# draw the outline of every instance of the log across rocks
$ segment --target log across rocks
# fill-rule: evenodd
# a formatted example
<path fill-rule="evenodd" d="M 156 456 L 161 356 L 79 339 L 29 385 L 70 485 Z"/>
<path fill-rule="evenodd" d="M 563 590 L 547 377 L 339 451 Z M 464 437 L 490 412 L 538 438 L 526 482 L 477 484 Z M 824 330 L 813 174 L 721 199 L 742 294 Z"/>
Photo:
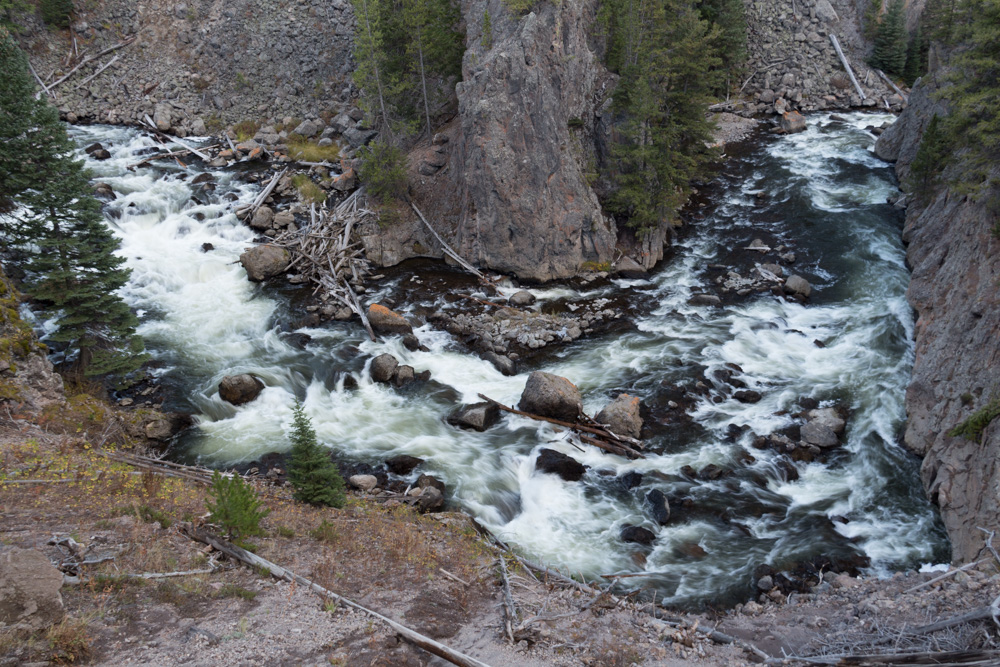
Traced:
<path fill-rule="evenodd" d="M 592 445 L 611 453 L 632 459 L 645 458 L 640 451 L 643 443 L 635 438 L 615 432 L 608 427 L 588 417 L 583 411 L 581 393 L 568 379 L 544 372 L 533 372 L 529 378 L 516 410 L 482 394 L 478 397 L 503 411 L 560 426 L 575 431 L 582 442 Z M 622 429 L 636 432 L 641 429 L 641 420 L 638 416 L 638 400 L 623 394 L 619 406 L 629 419 L 624 419 L 618 424 Z M 604 416 L 610 416 L 613 410 Z"/>

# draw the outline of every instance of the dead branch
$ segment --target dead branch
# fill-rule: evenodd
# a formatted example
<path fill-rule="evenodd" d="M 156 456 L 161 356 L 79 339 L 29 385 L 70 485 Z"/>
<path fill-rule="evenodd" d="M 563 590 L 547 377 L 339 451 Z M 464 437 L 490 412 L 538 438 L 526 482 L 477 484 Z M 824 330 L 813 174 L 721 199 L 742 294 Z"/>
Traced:
<path fill-rule="evenodd" d="M 130 44 L 135 41 L 136 37 L 132 36 L 124 41 L 115 45 L 111 46 L 96 54 L 83 59 L 66 74 L 62 77 L 47 87 L 50 91 L 68 79 L 83 65 Z"/>
<path fill-rule="evenodd" d="M 931 586 L 943 580 L 956 575 L 959 573 L 972 568 L 987 561 L 987 559 L 969 563 L 922 583 L 912 587 L 904 591 L 905 595 L 920 589 Z"/>
<path fill-rule="evenodd" d="M 475 276 L 482 280 L 486 280 L 485 276 L 478 270 L 460 256 L 441 238 L 412 201 L 410 203 L 413 210 L 442 246 L 443 251 L 460 265 Z"/>
<path fill-rule="evenodd" d="M 488 667 L 485 663 L 454 650 L 393 620 L 319 585 L 312 581 L 274 563 L 223 540 L 204 529 L 184 523 L 180 528 L 181 532 L 193 540 L 209 545 L 230 557 L 253 567 L 267 569 L 272 577 L 302 585 L 322 597 L 358 610 L 384 623 L 411 643 L 460 667 Z"/>
<path fill-rule="evenodd" d="M 208 162 L 211 158 L 208 154 L 197 148 L 188 144 L 176 136 L 171 136 L 159 130 L 151 117 L 145 113 L 144 118 L 150 129 L 155 134 L 165 140 L 179 144 L 196 155 L 204 161 Z"/>
<path fill-rule="evenodd" d="M 502 554 L 498 559 L 499 567 L 503 589 L 504 599 L 504 622 L 507 636 L 512 645 L 514 642 L 514 632 L 513 628 L 517 617 L 517 612 L 512 596 L 505 558 Z"/>
<path fill-rule="evenodd" d="M 93 74 L 79 84 L 78 83 L 77 89 L 81 88 L 89 83 L 102 73 L 113 64 L 120 59 L 120 54 L 116 54 L 112 59 L 102 66 Z"/>
<path fill-rule="evenodd" d="M 830 33 L 829 37 L 841 62 L 849 77 L 859 97 L 863 100 L 866 96 L 861 88 L 847 59 L 843 52 L 836 35 L 832 33 Z"/>
<path fill-rule="evenodd" d="M 471 585 L 471 584 L 458 577 L 452 573 L 444 569 L 439 567 L 439 571 L 449 578 L 457 582 L 462 584 L 467 587 Z"/>
<path fill-rule="evenodd" d="M 149 156 L 135 163 L 127 165 L 127 169 L 131 170 L 136 167 L 144 165 L 157 160 L 184 156 L 193 153 L 189 148 L 184 150 L 157 154 Z M 208 150 L 218 147 L 218 145 L 212 145 L 201 150 Z"/>

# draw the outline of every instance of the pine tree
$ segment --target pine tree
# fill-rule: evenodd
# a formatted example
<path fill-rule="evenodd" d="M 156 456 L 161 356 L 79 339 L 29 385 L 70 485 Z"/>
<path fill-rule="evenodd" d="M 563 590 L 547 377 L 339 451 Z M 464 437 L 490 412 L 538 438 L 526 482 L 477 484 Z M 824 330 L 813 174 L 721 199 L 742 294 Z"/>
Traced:
<path fill-rule="evenodd" d="M 945 161 L 948 155 L 948 144 L 939 118 L 935 113 L 924 130 L 915 158 L 911 163 L 907 181 L 908 188 L 914 191 L 919 199 L 926 201 L 937 183 Z"/>
<path fill-rule="evenodd" d="M 953 71 L 948 78 L 948 84 L 938 94 L 950 103 L 951 111 L 944 124 L 947 138 L 954 151 L 963 150 L 961 161 L 962 190 L 975 194 L 985 192 L 997 185 L 996 166 L 1000 160 L 1000 107 L 996 104 L 1000 96 L 1000 0 L 970 0 L 964 8 L 967 25 L 963 26 L 963 44 L 966 48 L 957 53 L 952 60 Z"/>
<path fill-rule="evenodd" d="M 23 253 L 27 292 L 57 317 L 58 329 L 49 339 L 67 344 L 67 357 L 75 357 L 71 371 L 91 377 L 109 375 L 123 377 L 144 363 L 142 340 L 135 334 L 136 318 L 116 292 L 128 282 L 129 270 L 123 267 L 124 259 L 114 254 L 120 245 L 103 222 L 99 203 L 93 197 L 83 164 L 72 156 L 73 147 L 55 108 L 34 97 L 25 58 L 6 32 L 0 36 L 0 190 L 5 200 L 3 237 L 9 248 Z"/>
<path fill-rule="evenodd" d="M 289 454 L 288 477 L 294 489 L 293 497 L 297 500 L 315 505 L 342 507 L 346 499 L 344 491 L 344 482 L 335 464 L 331 461 L 328 450 L 317 443 L 316 434 L 300 403 L 296 401 L 293 411 L 293 419 L 292 430 L 289 436 L 292 446 Z"/>
<path fill-rule="evenodd" d="M 876 32 L 874 50 L 871 63 L 874 67 L 884 70 L 888 75 L 901 76 L 904 71 L 906 62 L 907 40 L 905 28 L 905 0 L 891 0 L 887 11 Z"/>
<path fill-rule="evenodd" d="M 874 39 L 877 35 L 884 9 L 884 0 L 870 0 L 864 14 L 864 35 L 869 39 Z"/>
<path fill-rule="evenodd" d="M 690 181 L 698 175 L 711 158 L 711 126 L 704 113 L 711 92 L 718 81 L 720 60 L 714 53 L 719 32 L 700 18 L 694 7 L 683 0 L 612 0 L 602 7 L 602 20 L 607 28 L 609 66 L 621 76 L 614 97 L 614 109 L 618 120 L 607 171 L 614 188 L 605 203 L 608 210 L 641 234 L 654 229 L 673 218 L 688 195 Z"/>
<path fill-rule="evenodd" d="M 462 36 L 454 27 L 460 22 L 457 7 L 449 0 L 402 0 L 401 22 L 409 35 L 406 52 L 409 61 L 408 69 L 412 70 L 410 88 L 418 88 L 423 103 L 427 137 L 432 135 L 430 112 L 433 93 L 428 91 L 428 77 L 435 77 L 447 81 L 460 77 L 461 60 L 464 47 Z"/>
<path fill-rule="evenodd" d="M 727 94 L 726 85 L 743 73 L 747 54 L 746 45 L 746 36 L 747 30 L 743 0 L 701 0 L 698 6 L 702 18 L 717 30 L 718 34 L 713 49 L 721 61 L 721 69 L 727 76 L 719 77 L 718 93 Z"/>
<path fill-rule="evenodd" d="M 906 62 L 903 74 L 903 79 L 906 84 L 912 86 L 914 82 L 926 72 L 926 49 L 923 38 L 920 24 L 919 23 L 914 33 L 910 38 L 907 49 L 906 56 Z"/>
<path fill-rule="evenodd" d="M 231 537 L 238 538 L 264 534 L 259 524 L 271 511 L 262 507 L 262 502 L 253 487 L 246 483 L 240 475 L 224 476 L 214 470 L 209 494 L 216 502 L 206 501 L 206 506 L 210 513 L 212 521 L 223 527 Z"/>

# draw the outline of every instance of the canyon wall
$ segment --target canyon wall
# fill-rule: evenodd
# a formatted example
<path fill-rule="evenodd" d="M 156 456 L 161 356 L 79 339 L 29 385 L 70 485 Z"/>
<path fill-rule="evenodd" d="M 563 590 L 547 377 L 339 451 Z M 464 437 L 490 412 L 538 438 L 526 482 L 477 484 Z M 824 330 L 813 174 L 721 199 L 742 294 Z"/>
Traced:
<path fill-rule="evenodd" d="M 939 506 L 952 543 L 954 561 L 963 562 L 975 559 L 984 545 L 985 533 L 978 529 L 1000 530 L 1000 419 L 994 419 L 982 433 L 979 441 L 949 436 L 948 432 L 1000 395 L 1000 347 L 996 338 L 1000 327 L 1000 238 L 993 232 L 999 220 L 995 208 L 987 205 L 988 193 L 976 201 L 945 186 L 931 198 L 909 196 L 904 233 L 912 276 L 907 296 L 918 316 L 915 329 L 916 351 L 913 373 L 906 397 L 908 421 L 904 439 L 906 447 L 923 457 L 921 472 L 926 492 Z M 896 161 L 896 171 L 904 184 L 924 130 L 932 115 L 945 113 L 945 107 L 932 96 L 936 88 L 930 75 L 915 86 L 907 109 L 879 139 L 875 149 L 882 158 Z"/>

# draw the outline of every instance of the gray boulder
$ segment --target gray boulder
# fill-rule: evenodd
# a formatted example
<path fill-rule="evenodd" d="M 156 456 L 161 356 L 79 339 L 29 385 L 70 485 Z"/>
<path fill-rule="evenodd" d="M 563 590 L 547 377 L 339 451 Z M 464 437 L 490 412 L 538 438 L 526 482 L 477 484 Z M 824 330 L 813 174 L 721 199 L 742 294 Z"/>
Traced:
<path fill-rule="evenodd" d="M 535 303 L 536 298 L 532 293 L 525 290 L 520 290 L 509 297 L 508 302 L 510 305 L 520 307 L 529 306 Z"/>
<path fill-rule="evenodd" d="M 249 249 L 240 256 L 240 262 L 246 271 L 250 280 L 256 282 L 261 282 L 284 272 L 291 260 L 290 253 L 284 248 L 269 244 L 265 244 Z"/>
<path fill-rule="evenodd" d="M 822 448 L 829 448 L 837 446 L 839 442 L 837 435 L 831 427 L 817 420 L 808 422 L 801 427 L 800 432 L 800 436 L 803 442 Z"/>
<path fill-rule="evenodd" d="M 495 403 L 481 402 L 469 405 L 463 406 L 447 417 L 448 423 L 459 428 L 471 429 L 482 432 L 499 422 L 500 418 L 500 410 Z"/>
<path fill-rule="evenodd" d="M 63 575 L 39 550 L 15 548 L 0 553 L 0 627 L 8 626 L 29 631 L 42 630 L 62 620 L 65 613 L 60 591 L 63 581 Z"/>
<path fill-rule="evenodd" d="M 377 136 L 378 132 L 373 130 L 362 130 L 355 128 L 349 128 L 343 132 L 343 136 L 353 148 L 359 148 L 368 144 Z"/>
<path fill-rule="evenodd" d="M 275 216 L 273 209 L 267 206 L 260 206 L 254 214 L 249 224 L 252 229 L 265 230 L 271 227 Z"/>
<path fill-rule="evenodd" d="M 658 524 L 664 525 L 669 521 L 670 515 L 670 508 L 668 500 L 664 493 L 657 489 L 653 489 L 646 494 L 645 500 L 650 509 L 652 517 Z"/>
<path fill-rule="evenodd" d="M 377 478 L 374 475 L 360 474 L 351 476 L 348 478 L 348 482 L 352 487 L 365 492 L 371 491 L 373 489 L 377 486 L 378 482 Z"/>
<path fill-rule="evenodd" d="M 393 355 L 385 353 L 377 356 L 372 362 L 370 370 L 370 375 L 373 381 L 383 383 L 387 383 L 392 380 L 396 372 L 398 365 L 398 361 Z"/>
<path fill-rule="evenodd" d="M 808 411 L 807 417 L 810 422 L 815 422 L 827 426 L 838 436 L 844 434 L 846 423 L 835 408 L 827 407 L 829 408 L 819 408 Z"/>
<path fill-rule="evenodd" d="M 316 123 L 309 120 L 305 120 L 298 125 L 294 130 L 294 133 L 306 138 L 310 138 L 321 132 L 321 127 Z"/>
<path fill-rule="evenodd" d="M 582 397 L 578 388 L 567 379 L 550 373 L 535 371 L 530 374 L 518 405 L 521 410 L 538 415 L 566 421 L 575 421 L 583 411 Z"/>
<path fill-rule="evenodd" d="M 806 122 L 804 117 L 796 111 L 788 111 L 783 114 L 780 123 L 781 131 L 787 134 L 801 132 L 806 130 Z"/>
<path fill-rule="evenodd" d="M 812 288 L 808 281 L 797 275 L 791 275 L 786 281 L 784 287 L 785 291 L 793 294 L 797 294 L 807 298 L 810 296 Z"/>
<path fill-rule="evenodd" d="M 623 393 L 603 408 L 595 417 L 597 422 L 607 425 L 613 433 L 638 439 L 640 437 L 643 421 L 640 415 L 640 401 L 638 397 Z"/>
<path fill-rule="evenodd" d="M 234 405 L 241 405 L 256 399 L 265 386 L 261 380 L 250 374 L 240 374 L 233 376 L 225 376 L 219 384 L 219 394 L 222 399 Z"/>
<path fill-rule="evenodd" d="M 652 545 L 657 536 L 651 531 L 645 528 L 637 526 L 626 525 L 621 529 L 620 536 L 622 541 L 628 543 L 633 543 L 648 546 Z"/>

